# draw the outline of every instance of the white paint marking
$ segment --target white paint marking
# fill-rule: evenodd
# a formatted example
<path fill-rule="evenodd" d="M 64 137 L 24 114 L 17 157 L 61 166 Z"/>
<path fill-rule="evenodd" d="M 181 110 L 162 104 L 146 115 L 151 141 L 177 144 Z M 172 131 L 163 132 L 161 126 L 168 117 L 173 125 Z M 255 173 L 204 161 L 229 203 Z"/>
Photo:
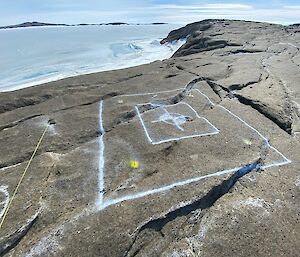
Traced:
<path fill-rule="evenodd" d="M 220 176 L 231 173 L 243 168 L 243 166 L 235 168 L 225 170 L 202 176 L 176 182 L 166 186 L 133 194 L 120 197 L 120 198 L 111 199 L 103 202 L 103 192 L 100 195 L 100 199 L 101 204 L 97 210 L 102 210 L 112 205 L 126 201 L 136 199 L 150 195 L 167 191 L 179 186 L 183 186 L 211 177 L 216 176 Z M 284 160 L 284 161 L 275 162 L 261 167 L 263 169 L 285 165 L 291 163 L 291 161 L 275 148 L 271 146 L 267 138 L 262 135 L 259 131 L 250 125 L 242 119 L 223 106 L 217 105 L 219 107 L 223 109 L 230 114 L 236 118 L 248 127 L 254 131 L 261 137 L 263 138 L 266 145 L 279 154 Z M 101 101 L 100 106 L 100 131 L 103 130 L 103 133 L 100 138 L 100 146 L 102 143 L 102 147 L 99 149 L 103 149 L 103 151 L 100 151 L 100 156 L 99 167 L 103 167 L 99 171 L 99 177 L 102 178 L 101 184 L 99 179 L 100 188 L 104 189 L 104 143 L 103 141 L 104 131 L 102 121 L 103 101 Z M 140 113 L 138 109 L 138 105 L 136 105 L 135 108 L 144 130 L 147 138 L 151 144 L 157 144 L 163 142 L 167 142 L 175 139 L 169 140 L 161 141 L 157 143 L 153 143 L 149 135 L 142 118 Z M 210 98 L 203 93 L 199 89 L 194 89 L 197 91 L 207 99 L 210 104 L 215 105 L 210 99 Z M 213 134 L 219 133 L 219 130 L 210 123 L 209 121 L 202 117 L 204 119 L 212 125 L 216 130 Z M 195 112 L 198 117 L 200 117 L 198 114 L 189 104 L 182 102 L 184 104 L 188 105 Z M 102 160 L 102 164 L 100 165 L 100 160 Z M 180 139 L 187 137 L 177 138 Z M 100 177 L 100 172 L 102 174 Z"/>
<path fill-rule="evenodd" d="M 135 106 L 136 111 L 142 125 L 146 136 L 148 140 L 151 144 L 153 144 L 152 140 L 149 135 L 143 120 L 137 106 Z"/>
<path fill-rule="evenodd" d="M 169 185 L 154 189 L 141 192 L 134 194 L 124 196 L 119 198 L 108 200 L 102 205 L 103 209 L 109 206 L 125 201 L 137 199 L 143 197 L 150 195 L 167 191 L 176 187 L 187 185 L 213 176 L 220 176 L 231 173 L 238 170 L 242 168 L 243 167 L 238 167 L 232 169 L 220 171 L 212 174 L 210 174 L 203 176 L 196 177 L 189 179 L 173 183 Z"/>
<path fill-rule="evenodd" d="M 157 94 L 159 94 L 172 92 L 184 90 L 184 88 L 180 88 L 178 89 L 169 90 L 154 92 L 156 93 L 143 93 L 131 94 L 127 94 L 116 96 L 117 97 L 124 97 L 137 96 L 150 95 L 154 95 L 156 98 Z"/>
<path fill-rule="evenodd" d="M 203 93 L 199 90 L 197 89 L 193 89 L 197 91 L 201 94 L 201 95 L 205 97 L 209 103 L 213 106 L 215 106 L 215 105 L 208 96 Z"/>
<path fill-rule="evenodd" d="M 187 106 L 194 112 L 197 117 L 197 118 L 205 120 L 213 129 L 214 131 L 206 133 L 198 134 L 187 136 L 178 137 L 174 138 L 167 139 L 154 142 L 151 138 L 145 124 L 143 120 L 142 115 L 139 111 L 138 106 L 142 106 L 148 104 L 154 105 L 150 102 L 149 103 L 137 104 L 135 107 L 136 110 L 139 118 L 140 120 L 146 136 L 148 140 L 151 144 L 155 145 L 172 141 L 176 141 L 184 139 L 199 137 L 207 136 L 212 135 L 218 134 L 220 132 L 218 128 L 217 128 L 205 118 L 199 115 L 195 109 L 190 105 L 187 103 L 183 102 L 177 103 L 171 106 L 182 104 L 183 104 Z M 157 107 L 160 107 L 160 105 L 157 105 Z"/>
<path fill-rule="evenodd" d="M 103 127 L 103 117 L 102 119 L 103 111 L 103 100 L 100 101 L 99 110 L 99 127 L 101 135 L 100 134 L 99 141 L 99 148 L 100 152 L 99 156 L 98 175 L 98 183 L 99 189 L 97 203 L 96 201 L 96 206 L 100 209 L 103 203 L 104 193 L 104 168 L 105 163 L 104 154 L 105 147 L 104 140 L 105 131 Z"/>
<path fill-rule="evenodd" d="M 3 216 L 6 209 L 9 203 L 9 194 L 7 188 L 9 187 L 1 185 L 0 188 L 0 192 L 4 194 L 5 198 L 1 203 L 0 201 L 0 208 L 2 207 L 2 209 L 0 209 L 0 218 Z"/>
<path fill-rule="evenodd" d="M 169 113 L 166 109 L 164 105 L 161 109 L 164 111 L 164 114 L 161 115 L 158 120 L 151 121 L 151 123 L 154 123 L 163 122 L 167 124 L 176 126 L 179 130 L 184 131 L 184 129 L 180 126 L 186 122 L 186 117 L 183 115 L 176 113 Z M 169 121 L 170 119 L 170 123 Z"/>
<path fill-rule="evenodd" d="M 174 124 L 179 130 L 184 131 L 184 129 L 179 125 L 181 125 L 186 122 L 185 116 L 181 115 L 178 117 L 176 117 L 173 113 L 169 113 L 166 109 L 167 108 L 163 108 L 164 111 L 166 116 L 166 120 L 163 120 L 167 123 L 168 123 L 167 120 L 170 119 L 171 121 L 172 122 L 168 124 Z M 184 122 L 182 124 L 182 122 L 184 118 Z"/>
<path fill-rule="evenodd" d="M 279 44 L 284 45 L 288 45 L 293 47 L 297 49 L 298 51 L 299 49 L 299 47 L 293 44 L 288 42 L 289 43 L 279 42 Z"/>
<path fill-rule="evenodd" d="M 198 118 L 203 119 L 211 126 L 212 126 L 215 131 L 211 134 L 216 134 L 220 132 L 220 130 L 216 127 L 204 117 L 203 116 L 199 116 L 196 110 L 190 105 L 188 103 L 182 102 L 182 104 L 184 104 L 188 106 L 193 110 L 195 114 Z"/>
<path fill-rule="evenodd" d="M 199 134 L 187 136 L 182 137 L 178 137 L 169 139 L 162 140 L 157 142 L 152 142 L 153 145 L 157 145 L 159 144 L 168 142 L 173 141 L 178 141 L 184 139 L 199 137 L 201 137 L 213 135 L 220 133 L 218 132 L 211 132 L 207 133 Z"/>
<path fill-rule="evenodd" d="M 106 208 L 109 206 L 117 204 L 125 201 L 137 199 L 142 197 L 167 191 L 176 187 L 184 186 L 204 179 L 216 176 L 223 176 L 237 171 L 243 168 L 245 166 L 242 166 L 231 169 L 228 169 L 220 171 L 210 174 L 189 179 L 176 182 L 169 185 L 154 189 L 141 192 L 134 194 L 123 196 L 122 197 L 109 200 L 105 201 L 103 205 L 102 206 L 101 210 Z M 270 166 L 270 165 L 266 166 L 264 165 L 260 167 L 264 169 L 274 166 L 279 166 L 287 164 L 285 163 L 278 164 Z"/>
<path fill-rule="evenodd" d="M 286 164 L 291 163 L 291 161 L 275 148 L 274 147 L 270 145 L 269 140 L 265 137 L 256 129 L 245 121 L 235 114 L 226 108 L 220 105 L 218 105 L 216 106 L 223 109 L 234 117 L 238 119 L 240 121 L 245 125 L 251 129 L 255 132 L 263 139 L 267 146 L 279 154 L 285 161 L 283 162 L 276 163 L 265 166 L 264 167 L 264 168 L 268 168 L 274 166 L 278 166 Z M 197 89 L 194 90 L 196 90 L 201 93 L 201 91 Z"/>
<path fill-rule="evenodd" d="M 5 166 L 7 167 L 0 168 L 0 171 L 2 171 L 12 168 L 16 167 L 22 164 L 23 163 L 19 163 L 9 166 Z"/>
<path fill-rule="evenodd" d="M 268 147 L 272 149 L 280 155 L 285 160 L 284 164 L 287 164 L 291 162 L 288 158 L 287 158 L 280 152 L 277 149 L 270 145 L 269 140 L 265 137 L 256 129 L 250 125 L 238 116 L 236 115 L 226 108 L 220 105 L 218 107 L 222 108 L 223 109 L 229 113 L 240 121 L 255 132 L 262 138 Z M 278 166 L 275 163 L 272 166 L 271 164 L 266 167 Z M 281 162 L 280 165 L 282 165 Z"/>

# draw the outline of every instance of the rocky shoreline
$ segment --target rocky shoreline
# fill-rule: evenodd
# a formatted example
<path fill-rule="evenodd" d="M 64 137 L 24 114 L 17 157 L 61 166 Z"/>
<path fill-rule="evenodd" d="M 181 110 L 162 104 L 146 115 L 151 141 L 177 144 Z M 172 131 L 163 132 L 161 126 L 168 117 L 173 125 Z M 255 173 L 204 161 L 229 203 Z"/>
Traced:
<path fill-rule="evenodd" d="M 298 25 L 285 26 L 265 23 L 231 20 L 206 20 L 190 24 L 172 32 L 160 43 L 187 38 L 187 42 L 169 59 L 126 69 L 78 76 L 11 92 L 0 93 L 0 217 L 45 128 L 46 133 L 0 231 L 0 256 L 164 256 L 297 256 L 299 252 L 300 175 L 299 171 L 300 157 L 300 74 L 300 37 Z M 135 168 L 128 164 L 133 160 L 139 164 Z"/>
<path fill-rule="evenodd" d="M 0 26 L 0 29 L 6 29 L 25 28 L 38 27 L 57 26 L 71 27 L 78 26 L 96 26 L 111 25 L 115 26 L 122 25 L 159 25 L 168 24 L 166 23 L 156 22 L 152 23 L 140 24 L 133 24 L 121 22 L 117 22 L 101 23 L 98 24 L 94 23 L 86 23 L 74 24 L 58 23 L 54 23 L 34 22 L 25 22 L 23 23 L 14 25 Z"/>

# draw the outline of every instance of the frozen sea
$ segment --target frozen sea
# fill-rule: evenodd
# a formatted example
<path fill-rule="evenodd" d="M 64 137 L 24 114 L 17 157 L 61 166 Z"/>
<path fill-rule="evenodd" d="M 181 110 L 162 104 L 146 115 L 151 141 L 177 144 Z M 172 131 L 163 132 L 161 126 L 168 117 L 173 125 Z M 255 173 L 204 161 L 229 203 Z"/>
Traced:
<path fill-rule="evenodd" d="M 180 27 L 178 24 L 165 24 L 163 25 L 121 25 L 62 27 L 41 27 L 0 30 L 0 91 L 10 91 L 72 76 L 100 71 L 112 70 L 134 66 L 168 58 L 184 43 L 184 40 L 164 45 L 160 45 L 159 41 L 166 36 L 173 29 Z"/>

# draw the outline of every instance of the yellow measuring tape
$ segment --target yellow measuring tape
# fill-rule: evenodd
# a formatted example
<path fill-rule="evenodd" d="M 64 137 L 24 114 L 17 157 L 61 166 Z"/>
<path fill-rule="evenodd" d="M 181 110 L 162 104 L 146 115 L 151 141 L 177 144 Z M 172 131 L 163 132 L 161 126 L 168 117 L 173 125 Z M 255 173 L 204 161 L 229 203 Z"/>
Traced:
<path fill-rule="evenodd" d="M 22 182 L 31 163 L 42 141 L 45 135 L 49 125 L 48 123 L 47 125 L 41 136 L 29 161 L 26 166 L 24 171 L 17 185 L 9 202 L 2 217 L 0 224 L 0 229 L 1 229 L 12 203 L 15 197 Z"/>

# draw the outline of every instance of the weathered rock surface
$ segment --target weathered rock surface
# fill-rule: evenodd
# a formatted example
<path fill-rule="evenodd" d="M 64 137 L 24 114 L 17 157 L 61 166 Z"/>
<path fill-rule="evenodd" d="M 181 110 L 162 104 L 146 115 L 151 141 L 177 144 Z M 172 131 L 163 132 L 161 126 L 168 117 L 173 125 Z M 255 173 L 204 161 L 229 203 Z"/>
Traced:
<path fill-rule="evenodd" d="M 186 37 L 187 41 L 171 59 L 127 69 L 79 76 L 13 92 L 0 93 L 0 216 L 11 196 L 44 129 L 48 126 L 47 132 L 27 173 L 0 232 L 0 255 L 11 256 L 256 256 L 298 256 L 300 251 L 299 199 L 300 195 L 300 146 L 299 141 L 300 89 L 299 85 L 300 45 L 299 27 L 295 25 L 287 26 L 253 22 L 220 20 L 207 20 L 188 25 L 170 33 L 162 43 Z M 130 160 L 138 161 L 138 167 L 130 167 Z"/>

